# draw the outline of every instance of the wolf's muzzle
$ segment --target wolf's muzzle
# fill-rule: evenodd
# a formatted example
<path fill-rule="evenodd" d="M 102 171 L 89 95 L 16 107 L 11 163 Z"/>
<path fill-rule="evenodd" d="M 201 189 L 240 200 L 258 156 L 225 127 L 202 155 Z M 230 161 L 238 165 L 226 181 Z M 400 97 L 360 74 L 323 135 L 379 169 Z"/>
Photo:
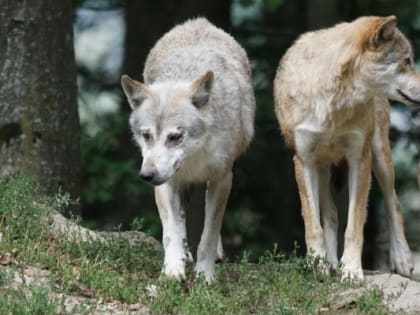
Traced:
<path fill-rule="evenodd" d="M 148 182 L 152 182 L 156 174 L 152 171 L 153 172 L 140 172 L 140 177 L 144 180 Z"/>

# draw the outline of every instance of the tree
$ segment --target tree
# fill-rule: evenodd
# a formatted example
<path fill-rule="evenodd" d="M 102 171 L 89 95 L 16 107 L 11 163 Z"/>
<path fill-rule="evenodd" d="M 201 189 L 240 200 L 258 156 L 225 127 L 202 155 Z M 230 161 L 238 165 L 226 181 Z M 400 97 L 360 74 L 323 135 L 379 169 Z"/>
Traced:
<path fill-rule="evenodd" d="M 72 0 L 53 1 L 55 0 L 31 1 L 0 0 L 0 176 L 8 175 L 18 172 L 29 174 L 40 186 L 45 193 L 54 194 L 60 189 L 70 193 L 73 198 L 79 197 L 80 159 L 79 124 L 77 105 L 76 72 L 73 49 L 72 18 Z"/>

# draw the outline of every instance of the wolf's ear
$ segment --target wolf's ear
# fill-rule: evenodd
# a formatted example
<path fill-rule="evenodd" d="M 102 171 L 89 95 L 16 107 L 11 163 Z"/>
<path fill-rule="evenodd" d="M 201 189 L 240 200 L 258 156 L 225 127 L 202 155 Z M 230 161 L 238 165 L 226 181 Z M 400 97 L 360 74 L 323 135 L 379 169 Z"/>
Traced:
<path fill-rule="evenodd" d="M 387 42 L 393 38 L 397 22 L 397 18 L 394 15 L 383 18 L 380 18 L 376 26 L 374 31 L 369 40 L 370 44 L 373 48 L 377 48 L 378 47 L 382 44 L 386 42 Z"/>
<path fill-rule="evenodd" d="M 193 82 L 191 86 L 192 98 L 192 103 L 198 108 L 200 108 L 208 103 L 214 79 L 214 75 L 212 71 L 208 71 L 208 72 Z"/>
<path fill-rule="evenodd" d="M 127 75 L 122 75 L 121 80 L 121 84 L 124 92 L 128 100 L 130 107 L 134 110 L 140 106 L 141 104 L 150 94 L 149 90 L 146 85 L 131 78 Z"/>

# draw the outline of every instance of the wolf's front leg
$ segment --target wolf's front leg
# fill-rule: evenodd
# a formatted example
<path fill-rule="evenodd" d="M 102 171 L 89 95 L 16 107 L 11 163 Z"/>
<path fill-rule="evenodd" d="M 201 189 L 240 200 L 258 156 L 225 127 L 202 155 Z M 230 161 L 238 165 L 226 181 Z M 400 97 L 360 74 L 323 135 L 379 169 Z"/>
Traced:
<path fill-rule="evenodd" d="M 183 211 L 180 199 L 179 190 L 173 187 L 170 184 L 166 183 L 155 187 L 155 197 L 162 225 L 163 230 L 164 262 L 163 272 L 166 276 L 180 280 L 185 279 L 185 264 L 187 259 L 186 248 L 186 232 L 185 215 Z"/>
<path fill-rule="evenodd" d="M 203 274 L 207 282 L 211 282 L 214 278 L 215 268 L 215 261 L 217 256 L 218 242 L 227 201 L 231 190 L 232 180 L 232 173 L 230 170 L 225 176 L 217 180 L 208 181 L 206 196 L 204 228 L 198 248 L 197 257 L 196 274 L 198 275 Z"/>
<path fill-rule="evenodd" d="M 349 166 L 349 204 L 348 219 L 345 234 L 344 251 L 341 259 L 343 275 L 342 273 L 342 279 L 354 279 L 363 280 L 363 273 L 361 259 L 363 244 L 363 232 L 367 211 L 367 202 L 370 183 L 371 165 L 371 148 L 364 144 L 360 155 L 355 154 L 350 157 L 347 157 Z"/>
<path fill-rule="evenodd" d="M 308 254 L 309 256 L 325 258 L 327 253 L 323 229 L 321 225 L 320 212 L 319 189 L 319 173 L 318 168 L 310 163 L 304 164 L 297 154 L 294 157 L 295 173 L 296 181 L 298 185 L 299 194 L 301 202 L 302 212 L 305 228 L 305 238 Z M 327 272 L 327 268 L 323 271 Z"/>

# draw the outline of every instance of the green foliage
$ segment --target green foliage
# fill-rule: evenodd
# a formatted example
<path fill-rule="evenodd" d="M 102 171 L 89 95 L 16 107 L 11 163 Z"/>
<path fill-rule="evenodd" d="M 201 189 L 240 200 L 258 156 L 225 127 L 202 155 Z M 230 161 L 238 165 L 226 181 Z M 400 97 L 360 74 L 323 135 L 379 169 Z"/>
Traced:
<path fill-rule="evenodd" d="M 366 310 L 370 310 L 376 314 L 387 314 L 387 310 L 383 307 L 378 308 L 378 305 L 381 306 L 381 301 L 383 301 L 385 297 L 383 293 L 379 288 L 375 287 L 360 298 L 356 306 L 356 310 L 358 313 L 362 313 Z"/>
<path fill-rule="evenodd" d="M 83 133 L 81 146 L 82 150 L 83 173 L 85 185 L 82 196 L 83 203 L 88 207 L 92 204 L 97 203 L 108 203 L 117 195 L 125 194 L 138 196 L 144 193 L 150 192 L 150 188 L 139 180 L 135 164 L 133 160 L 126 159 L 122 158 L 120 150 L 120 141 L 124 133 L 129 137 L 128 128 L 128 116 L 122 113 L 105 115 L 101 118 L 100 127 L 100 131 L 93 136 Z"/>
<path fill-rule="evenodd" d="M 53 299 L 49 298 L 45 288 L 35 287 L 29 287 L 29 292 L 25 292 L 24 288 L 10 289 L 6 289 L 5 292 L 0 293 L 0 314 L 26 315 L 52 315 L 57 314 L 57 310 L 59 303 L 58 299 Z"/>
<path fill-rule="evenodd" d="M 155 212 L 146 212 L 141 216 L 143 217 L 138 217 L 134 218 L 130 226 L 130 230 L 137 231 L 141 231 L 146 232 L 146 233 L 155 237 L 160 236 L 161 230 L 161 224 L 160 220 Z"/>
<path fill-rule="evenodd" d="M 239 2 L 242 6 L 247 7 L 255 5 L 261 5 L 267 9 L 268 10 L 274 10 L 278 8 L 283 2 L 283 0 L 240 0 L 236 1 Z"/>
<path fill-rule="evenodd" d="M 114 227 L 124 224 L 125 229 L 129 228 L 128 223 L 132 221 L 132 217 L 125 216 L 120 213 L 130 213 L 135 209 L 126 209 L 134 204 L 141 209 L 142 216 L 147 224 L 146 230 L 156 236 L 160 233 L 159 217 L 153 212 L 150 216 L 150 209 L 154 210 L 154 204 L 150 202 L 146 203 L 141 203 L 142 198 L 153 201 L 152 194 L 153 188 L 140 179 L 135 159 L 140 160 L 140 152 L 131 139 L 131 135 L 128 128 L 128 114 L 119 111 L 118 112 L 104 115 L 98 118 L 96 124 L 99 131 L 91 136 L 88 132 L 86 126 L 82 126 L 82 137 L 81 141 L 83 188 L 81 198 L 84 218 L 89 220 L 90 227 L 99 227 L 106 223 Z"/>
<path fill-rule="evenodd" d="M 49 210 L 45 209 L 42 200 L 34 200 L 34 196 L 37 190 L 36 185 L 25 177 L 20 175 L 14 178 L 0 178 L 0 231 L 2 231 L 2 240 L 0 243 L 0 251 L 1 253 L 5 246 L 10 246 L 19 254 L 24 248 L 31 247 L 27 245 L 35 240 L 41 240 L 47 237 L 46 231 L 41 230 L 37 223 L 44 219 L 46 224 L 48 224 L 48 215 L 44 217 L 44 214 L 48 214 Z M 56 204 L 55 200 L 48 200 L 59 208 L 61 205 Z M 46 198 L 42 198 L 46 201 Z"/>

